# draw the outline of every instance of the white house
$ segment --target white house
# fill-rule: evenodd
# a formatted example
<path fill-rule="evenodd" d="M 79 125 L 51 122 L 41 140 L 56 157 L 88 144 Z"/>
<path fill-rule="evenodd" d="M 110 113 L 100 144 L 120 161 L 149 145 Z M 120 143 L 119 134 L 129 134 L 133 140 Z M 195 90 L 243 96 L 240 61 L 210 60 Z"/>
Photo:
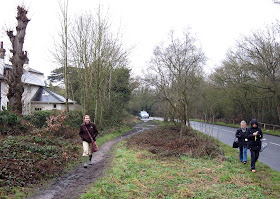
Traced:
<path fill-rule="evenodd" d="M 23 114 L 29 114 L 35 111 L 44 110 L 51 110 L 55 109 L 60 110 L 66 110 L 66 99 L 62 96 L 50 90 L 45 86 L 44 79 L 45 79 L 44 74 L 40 72 L 29 67 L 28 61 L 24 66 L 24 70 L 22 78 L 22 82 L 24 82 L 24 92 L 22 97 L 23 105 Z M 4 59 L 5 57 L 5 50 L 3 47 L 3 42 L 1 42 L 0 51 L 0 99 L 1 111 L 2 107 L 7 108 L 8 102 L 7 94 L 8 92 L 8 86 L 6 82 L 9 72 L 13 67 L 5 63 Z M 69 110 L 74 110 L 76 101 L 68 100 L 69 106 Z"/>

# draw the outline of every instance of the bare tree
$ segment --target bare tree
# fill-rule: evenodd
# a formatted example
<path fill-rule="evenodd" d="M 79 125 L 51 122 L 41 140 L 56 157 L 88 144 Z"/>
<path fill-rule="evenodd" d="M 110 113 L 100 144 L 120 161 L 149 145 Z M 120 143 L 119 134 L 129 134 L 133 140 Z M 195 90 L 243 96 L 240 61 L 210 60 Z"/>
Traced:
<path fill-rule="evenodd" d="M 61 29 L 59 33 L 59 40 L 54 42 L 54 50 L 52 54 L 54 58 L 64 69 L 63 71 L 64 75 L 65 95 L 66 101 L 66 112 L 69 112 L 69 107 L 68 100 L 69 90 L 68 85 L 69 87 L 68 80 L 68 68 L 69 62 L 68 58 L 69 50 L 69 36 L 68 34 L 69 30 L 69 26 L 68 5 L 68 0 L 64 0 L 63 2 L 61 1 L 57 2 L 59 3 L 60 13 L 59 13 Z"/>
<path fill-rule="evenodd" d="M 27 53 L 23 51 L 23 46 L 26 32 L 26 28 L 29 21 L 30 21 L 27 16 L 27 11 L 24 7 L 18 6 L 17 9 L 17 16 L 16 18 L 18 22 L 16 29 L 17 32 L 15 36 L 12 30 L 7 30 L 7 34 L 12 44 L 12 50 L 10 50 L 12 54 L 12 56 L 10 60 L 12 64 L 12 69 L 9 76 L 8 81 L 9 88 L 7 96 L 9 100 L 9 105 L 14 112 L 20 115 L 22 114 L 22 95 L 24 91 L 24 86 L 22 80 L 21 82 L 21 78 L 23 74 L 23 66 L 27 59 Z"/>
<path fill-rule="evenodd" d="M 273 24 L 272 26 L 268 26 L 265 30 L 254 31 L 251 35 L 245 36 L 240 40 L 237 43 L 236 47 L 228 52 L 226 57 L 222 63 L 222 66 L 215 71 L 210 77 L 211 81 L 209 85 L 210 87 L 204 94 L 213 99 L 212 103 L 208 100 L 205 104 L 210 103 L 209 107 L 216 107 L 214 112 L 217 114 L 221 113 L 221 117 L 227 119 L 235 119 L 240 120 L 244 119 L 249 120 L 252 118 L 256 118 L 263 122 L 270 123 L 279 123 L 280 119 L 280 43 L 279 24 Z M 210 89 L 216 91 L 211 94 L 209 91 Z"/>
<path fill-rule="evenodd" d="M 193 94 L 195 93 L 201 79 L 201 68 L 204 63 L 206 59 L 205 55 L 202 51 L 196 44 L 196 40 L 191 36 L 189 32 L 185 32 L 182 39 L 175 38 L 173 32 L 170 33 L 169 43 L 165 47 L 162 43 L 162 45 L 155 47 L 154 54 L 151 60 L 151 70 L 147 79 L 149 79 L 150 83 L 158 89 L 165 101 L 167 101 L 173 110 L 174 116 L 175 119 L 179 119 L 182 123 L 186 124 L 187 123 L 190 128 L 189 116 L 191 100 Z"/>
<path fill-rule="evenodd" d="M 83 111 L 88 113 L 91 112 L 94 116 L 92 117 L 97 124 L 102 124 L 105 115 L 110 115 L 112 100 L 112 82 L 114 70 L 121 67 L 126 67 L 128 64 L 128 51 L 124 50 L 119 34 L 115 35 L 111 32 L 111 26 L 108 17 L 103 14 L 100 5 L 95 14 L 89 13 L 85 13 L 80 16 L 74 21 L 73 28 L 71 31 L 71 44 L 72 48 L 70 50 L 71 60 L 71 64 L 79 70 L 79 74 L 81 93 L 81 99 L 83 106 Z"/>
<path fill-rule="evenodd" d="M 263 98 L 269 95 L 273 96 L 274 101 L 278 112 L 278 121 L 280 121 L 280 45 L 279 41 L 280 37 L 278 30 L 279 25 L 267 27 L 266 31 L 257 31 L 252 34 L 252 36 L 246 37 L 240 42 L 238 44 L 238 49 L 235 55 L 242 63 L 246 67 L 250 70 L 250 75 L 257 80 L 254 84 L 263 91 Z"/>

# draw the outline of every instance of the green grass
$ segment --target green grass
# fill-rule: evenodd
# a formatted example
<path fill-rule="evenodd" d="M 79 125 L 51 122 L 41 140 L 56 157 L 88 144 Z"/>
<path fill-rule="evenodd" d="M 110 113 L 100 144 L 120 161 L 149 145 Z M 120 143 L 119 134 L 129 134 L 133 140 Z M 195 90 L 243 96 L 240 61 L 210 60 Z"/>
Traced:
<path fill-rule="evenodd" d="M 278 136 L 280 137 L 280 130 L 274 130 L 274 131 L 272 130 L 262 129 L 263 133 L 271 135 Z M 241 126 L 238 124 L 230 124 L 222 122 L 214 122 L 214 124 L 218 125 L 231 127 L 238 128 Z M 191 119 L 191 121 L 204 122 L 206 121 L 203 120 L 195 119 Z M 209 122 L 208 122 L 206 123 L 211 123 Z"/>
<path fill-rule="evenodd" d="M 270 130 L 268 130 L 262 129 L 263 133 L 272 135 L 279 136 L 280 138 L 280 130 L 274 130 L 276 131 Z"/>
<path fill-rule="evenodd" d="M 115 147 L 112 168 L 108 170 L 104 178 L 98 180 L 89 192 L 81 196 L 82 199 L 89 199 L 96 198 L 100 199 L 104 198 L 186 198 L 190 197 L 195 198 L 280 198 L 280 173 L 259 162 L 256 164 L 257 173 L 251 173 L 249 164 L 245 165 L 239 163 L 237 150 L 220 143 L 220 145 L 225 152 L 226 156 L 214 159 L 206 158 L 191 158 L 186 156 L 176 157 L 162 157 L 136 147 L 128 148 L 124 140 Z"/>
<path fill-rule="evenodd" d="M 96 142 L 99 147 L 100 147 L 105 143 L 108 141 L 112 140 L 117 137 L 118 137 L 127 132 L 131 130 L 132 130 L 132 128 L 127 126 L 122 126 L 124 127 L 120 127 L 118 130 L 111 133 L 105 135 L 101 137 L 97 137 L 97 141 Z"/>

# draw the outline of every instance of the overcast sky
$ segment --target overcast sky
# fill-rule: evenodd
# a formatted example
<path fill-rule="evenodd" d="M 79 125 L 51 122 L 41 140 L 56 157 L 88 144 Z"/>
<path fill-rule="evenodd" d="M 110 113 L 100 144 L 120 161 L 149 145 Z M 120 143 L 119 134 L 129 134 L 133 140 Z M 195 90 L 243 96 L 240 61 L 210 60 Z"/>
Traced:
<path fill-rule="evenodd" d="M 155 46 L 161 42 L 167 40 L 170 29 L 180 34 L 185 29 L 190 27 L 193 34 L 198 40 L 208 59 L 206 69 L 209 73 L 215 66 L 219 66 L 220 61 L 224 58 L 227 50 L 235 45 L 235 41 L 239 39 L 242 35 L 249 35 L 251 31 L 255 30 L 262 29 L 279 19 L 280 21 L 280 5 L 273 4 L 273 0 L 169 0 L 69 0 L 69 13 L 71 17 L 87 11 L 95 12 L 96 8 L 100 2 L 104 8 L 109 9 L 110 18 L 115 29 L 121 26 L 120 30 L 123 35 L 123 42 L 128 47 L 135 46 L 130 57 L 131 62 L 130 65 L 134 74 L 141 75 L 141 70 L 147 66 L 147 62 L 151 57 Z M 26 39 L 24 48 L 29 52 L 30 67 L 43 72 L 47 75 L 58 66 L 52 63 L 49 51 L 53 48 L 53 38 L 57 36 L 59 25 L 58 15 L 59 9 L 57 0 L 0 0 L 0 41 L 4 41 L 4 47 L 9 48 L 9 41 L 5 33 L 6 28 L 14 28 L 16 23 L 16 7 L 24 2 L 29 11 L 28 15 L 31 20 L 28 25 Z"/>

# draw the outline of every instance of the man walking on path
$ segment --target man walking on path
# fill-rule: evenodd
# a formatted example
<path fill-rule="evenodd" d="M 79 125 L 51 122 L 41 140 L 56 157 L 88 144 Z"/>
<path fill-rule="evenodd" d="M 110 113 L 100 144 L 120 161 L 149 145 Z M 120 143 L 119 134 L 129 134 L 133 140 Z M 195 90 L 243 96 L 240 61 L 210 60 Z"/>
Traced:
<path fill-rule="evenodd" d="M 85 115 L 84 119 L 84 123 L 80 125 L 80 132 L 79 134 L 82 139 L 83 147 L 83 154 L 84 168 L 87 168 L 89 161 L 89 164 L 93 164 L 91 163 L 92 155 L 92 138 L 95 142 L 96 140 L 96 136 L 98 135 L 98 131 L 95 125 L 95 124 L 90 121 L 90 117 L 89 115 Z"/>

